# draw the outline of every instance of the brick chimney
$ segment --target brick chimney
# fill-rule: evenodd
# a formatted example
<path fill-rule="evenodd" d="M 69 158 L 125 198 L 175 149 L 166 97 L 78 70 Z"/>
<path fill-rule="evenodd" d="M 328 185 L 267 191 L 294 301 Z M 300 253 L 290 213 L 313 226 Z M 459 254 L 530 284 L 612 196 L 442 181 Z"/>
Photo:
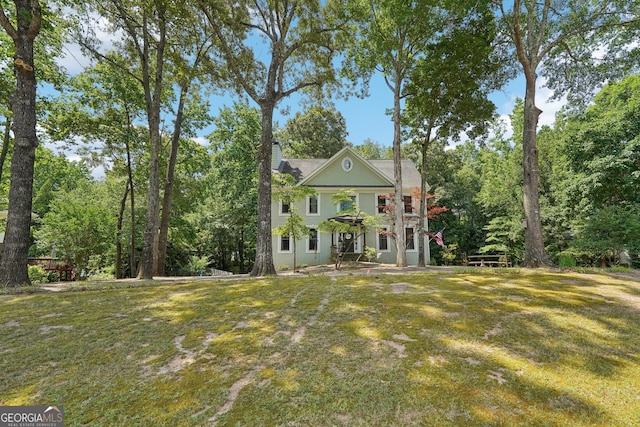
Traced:
<path fill-rule="evenodd" d="M 281 147 L 279 142 L 274 140 L 272 143 L 272 150 L 271 169 L 274 170 L 279 170 L 280 164 L 282 160 L 282 152 Z"/>

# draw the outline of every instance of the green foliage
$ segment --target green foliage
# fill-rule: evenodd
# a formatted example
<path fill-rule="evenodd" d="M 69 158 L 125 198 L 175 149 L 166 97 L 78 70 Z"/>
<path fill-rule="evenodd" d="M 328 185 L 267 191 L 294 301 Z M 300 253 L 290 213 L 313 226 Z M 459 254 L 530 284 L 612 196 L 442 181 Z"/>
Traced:
<path fill-rule="evenodd" d="M 442 246 L 442 259 L 444 260 L 444 264 L 447 265 L 452 265 L 456 259 L 458 254 L 457 255 L 458 245 L 454 243 L 450 244 L 446 244 Z"/>
<path fill-rule="evenodd" d="M 75 190 L 82 183 L 92 180 L 90 168 L 85 161 L 73 161 L 69 159 L 63 154 L 56 154 L 43 146 L 38 146 L 36 150 L 36 158 L 34 166 L 34 192 L 32 209 L 35 214 L 44 217 L 47 213 L 52 203 L 56 197 L 60 197 L 66 193 Z"/>
<path fill-rule="evenodd" d="M 403 119 L 413 127 L 412 132 L 418 144 L 428 144 L 433 140 L 459 140 L 460 134 L 464 131 L 472 137 L 483 134 L 487 123 L 492 119 L 496 107 L 487 97 L 489 92 L 502 86 L 504 78 L 501 71 L 504 65 L 493 53 L 498 51 L 492 47 L 496 31 L 494 18 L 488 13 L 470 13 L 453 28 L 425 47 L 424 55 L 418 61 L 416 66 L 412 71 L 411 80 L 407 87 L 408 98 L 406 112 Z"/>
<path fill-rule="evenodd" d="M 104 143 L 98 153 L 108 158 L 124 156 L 125 146 L 131 145 L 135 135 L 133 123 L 142 121 L 145 117 L 144 96 L 138 80 L 129 73 L 123 73 L 116 64 L 123 64 L 129 61 L 123 55 L 116 52 L 109 52 L 103 61 L 85 69 L 70 79 L 61 95 L 51 101 L 52 110 L 44 124 L 50 137 L 55 141 L 63 141 L 73 144 L 79 139 L 88 144 L 94 143 L 97 139 Z M 91 152 L 84 153 L 89 157 Z M 101 161 L 96 157 L 93 161 Z"/>
<path fill-rule="evenodd" d="M 188 260 L 188 263 L 183 267 L 192 275 L 204 275 L 206 268 L 210 265 L 210 260 L 208 256 L 204 255 L 199 256 L 197 255 L 191 255 Z"/>
<path fill-rule="evenodd" d="M 377 260 L 378 256 L 377 252 L 375 247 L 365 246 L 364 249 L 363 253 L 366 260 L 370 262 L 373 262 Z"/>
<path fill-rule="evenodd" d="M 114 263 L 114 250 L 115 210 L 119 204 L 113 202 L 110 198 L 105 183 L 85 182 L 78 183 L 78 187 L 70 191 L 57 193 L 50 205 L 50 209 L 42 219 L 40 228 L 34 232 L 37 242 L 38 251 L 42 253 L 49 253 L 55 247 L 59 256 L 73 259 L 74 265 L 81 277 L 90 274 Z"/>
<path fill-rule="evenodd" d="M 485 211 L 493 216 L 516 216 L 523 217 L 522 176 L 521 164 L 522 160 L 522 147 L 521 140 L 517 131 L 518 124 L 522 122 L 523 106 L 522 100 L 517 100 L 511 118 L 513 139 L 506 137 L 506 131 L 499 122 L 494 126 L 495 134 L 479 152 L 479 161 L 481 165 L 481 178 L 482 186 L 477 196 Z"/>
<path fill-rule="evenodd" d="M 273 196 L 275 198 L 291 205 L 295 202 L 304 199 L 305 197 L 314 195 L 316 192 L 313 188 L 296 184 L 294 177 L 288 174 L 272 174 Z"/>
<path fill-rule="evenodd" d="M 541 39 L 548 41 L 541 47 L 543 52 L 541 74 L 546 77 L 546 84 L 557 94 L 567 94 L 568 99 L 575 105 L 585 106 L 591 102 L 594 89 L 598 89 L 605 82 L 618 80 L 631 73 L 637 72 L 638 57 L 637 34 L 637 22 L 638 16 L 637 3 L 630 1 L 608 1 L 606 4 L 589 0 L 570 1 L 562 8 L 549 8 L 554 11 L 549 16 L 548 22 L 538 28 Z M 535 11 L 528 12 L 540 16 L 542 3 L 538 2 Z"/>
<path fill-rule="evenodd" d="M 111 265 L 111 267 L 107 267 L 103 269 L 92 270 L 92 273 L 88 276 L 88 280 L 95 281 L 109 281 L 115 279 L 114 269 Z"/>
<path fill-rule="evenodd" d="M 599 258 L 609 258 L 615 262 L 621 252 L 627 249 L 632 253 L 640 253 L 640 205 L 614 205 L 601 208 L 588 217 L 584 226 L 580 228 L 575 244 L 576 248 Z"/>
<path fill-rule="evenodd" d="M 447 242 L 458 244 L 458 249 L 461 254 L 475 254 L 484 242 L 485 234 L 483 229 L 487 221 L 487 215 L 477 197 L 482 185 L 482 165 L 479 161 L 479 150 L 471 140 L 463 144 L 458 145 L 453 149 L 448 149 L 441 143 L 434 143 L 429 149 L 427 159 L 427 181 L 431 187 L 430 191 L 434 193 L 438 204 L 447 206 L 449 210 L 438 215 L 435 220 L 429 220 L 429 229 L 436 230 L 446 227 L 447 233 Z M 444 263 L 441 251 L 433 251 L 431 257 L 440 263 Z"/>
<path fill-rule="evenodd" d="M 352 148 L 365 159 L 393 159 L 393 155 L 391 147 L 385 147 L 379 143 L 368 138 L 360 145 L 354 145 Z"/>
<path fill-rule="evenodd" d="M 558 254 L 558 263 L 561 268 L 572 268 L 577 266 L 576 258 L 570 253 L 562 253 Z"/>
<path fill-rule="evenodd" d="M 260 142 L 261 128 L 261 119 L 260 112 L 246 103 L 242 102 L 220 109 L 220 114 L 214 118 L 215 129 L 208 137 L 211 156 L 211 170 L 203 179 L 204 185 L 200 193 L 200 205 L 193 213 L 186 216 L 185 220 L 196 233 L 197 238 L 193 244 L 199 253 L 211 255 L 211 263 L 217 268 L 228 271 L 246 272 L 251 270 L 252 259 L 255 255 L 257 213 L 257 172 L 256 145 Z"/>
<path fill-rule="evenodd" d="M 640 197 L 640 127 L 640 76 L 631 76 L 620 82 L 608 84 L 595 98 L 593 105 L 589 107 L 583 115 L 577 115 L 568 118 L 564 135 L 565 153 L 575 174 L 570 190 L 573 203 L 587 210 L 604 206 L 625 203 L 640 203 Z"/>
<path fill-rule="evenodd" d="M 175 172 L 169 229 L 170 240 L 167 249 L 167 274 L 173 274 L 188 257 L 197 245 L 200 237 L 187 218 L 200 209 L 207 200 L 207 195 L 211 194 L 211 185 L 207 178 L 212 168 L 211 157 L 206 147 L 190 139 L 181 139 Z"/>
<path fill-rule="evenodd" d="M 346 145 L 346 137 L 348 133 L 346 127 L 346 121 L 340 112 L 318 106 L 314 106 L 296 114 L 294 117 L 288 120 L 283 130 L 277 134 L 276 138 L 281 139 L 284 156 L 288 158 L 330 158 Z"/>
<path fill-rule="evenodd" d="M 480 248 L 480 253 L 504 253 L 509 255 L 513 260 L 520 260 L 524 259 L 524 237 L 521 219 L 505 216 L 499 216 L 490 220 L 485 229 L 487 233 L 486 244 Z"/>
<path fill-rule="evenodd" d="M 48 283 L 49 275 L 41 266 L 35 265 L 28 265 L 28 271 L 29 279 L 32 285 L 36 285 L 44 283 Z"/>
<path fill-rule="evenodd" d="M 637 253 L 637 216 L 635 212 L 640 201 L 637 189 L 640 185 L 639 164 L 640 146 L 638 140 L 640 117 L 640 76 L 631 76 L 622 81 L 605 86 L 595 98 L 593 104 L 582 113 L 566 113 L 558 118 L 554 132 L 545 132 L 540 140 L 541 157 L 547 153 L 550 158 L 554 159 L 555 165 L 541 162 L 541 171 L 551 170 L 551 179 L 540 181 L 548 203 L 543 209 L 547 222 L 546 230 L 551 239 L 551 248 L 561 253 L 566 252 L 572 254 L 579 264 L 598 265 L 605 263 L 616 263 L 621 250 L 628 249 L 632 255 Z M 576 237 L 573 241 L 567 240 L 566 236 Z"/>

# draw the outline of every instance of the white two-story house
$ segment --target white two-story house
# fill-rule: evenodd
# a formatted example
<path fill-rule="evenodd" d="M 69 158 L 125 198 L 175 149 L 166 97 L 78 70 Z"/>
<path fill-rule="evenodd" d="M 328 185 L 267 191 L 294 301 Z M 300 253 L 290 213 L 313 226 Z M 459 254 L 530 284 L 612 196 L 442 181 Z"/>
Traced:
<path fill-rule="evenodd" d="M 296 251 L 296 264 L 301 265 L 319 265 L 332 263 L 332 253 L 339 249 L 356 254 L 364 253 L 365 247 L 375 248 L 378 262 L 395 264 L 396 260 L 395 240 L 386 231 L 392 231 L 389 215 L 384 215 L 385 207 L 394 191 L 394 173 L 393 160 L 367 160 L 349 147 L 344 148 L 329 159 L 283 159 L 280 144 L 274 141 L 272 157 L 272 173 L 291 174 L 297 184 L 315 188 L 316 194 L 295 203 L 299 214 L 304 218 L 304 224 L 311 229 L 310 235 L 294 244 L 289 236 L 273 235 L 273 255 L 275 268 L 280 270 L 293 268 L 293 247 Z M 322 221 L 336 217 L 342 208 L 334 204 L 331 196 L 344 189 L 355 191 L 354 201 L 358 208 L 370 215 L 379 214 L 388 219 L 389 224 L 383 224 L 377 229 L 364 229 L 357 234 L 335 232 L 331 234 L 319 232 L 317 228 Z M 411 160 L 402 160 L 403 199 L 405 214 L 406 257 L 409 265 L 418 265 L 418 201 L 412 195 L 419 194 L 420 174 Z M 272 228 L 279 227 L 286 222 L 290 207 L 274 196 L 272 202 Z M 425 262 L 429 263 L 429 245 L 425 244 L 426 249 Z"/>

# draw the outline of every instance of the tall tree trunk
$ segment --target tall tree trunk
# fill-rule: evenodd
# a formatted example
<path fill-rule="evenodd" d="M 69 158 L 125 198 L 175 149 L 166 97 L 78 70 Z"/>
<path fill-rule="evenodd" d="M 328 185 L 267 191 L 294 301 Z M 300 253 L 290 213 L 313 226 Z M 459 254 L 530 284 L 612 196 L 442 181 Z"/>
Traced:
<path fill-rule="evenodd" d="M 395 237 L 396 247 L 396 266 L 401 267 L 407 266 L 406 249 L 406 241 L 404 225 L 404 211 L 401 163 L 401 126 L 400 119 L 401 112 L 400 97 L 401 87 L 400 78 L 396 78 L 396 82 L 393 89 L 394 97 L 394 110 L 393 114 L 394 130 L 393 146 L 394 176 L 395 180 L 394 187 L 394 196 L 395 202 L 394 209 Z"/>
<path fill-rule="evenodd" d="M 426 267 L 426 251 L 425 236 L 427 231 L 427 227 L 425 227 L 426 213 L 426 204 L 427 182 L 426 178 L 427 164 L 427 152 L 430 140 L 431 129 L 429 129 L 426 139 L 421 145 L 421 157 L 422 155 L 420 175 L 421 173 L 421 188 L 419 210 L 418 214 L 419 216 L 418 228 L 417 233 L 419 237 L 418 248 L 419 246 L 418 263 L 419 267 Z"/>
<path fill-rule="evenodd" d="M 150 154 L 149 185 L 147 198 L 146 223 L 144 233 L 144 237 L 143 248 L 140 261 L 140 270 L 138 274 L 138 278 L 148 280 L 153 279 L 153 265 L 155 240 L 157 236 L 157 221 L 159 205 L 159 150 L 161 137 L 159 131 L 159 116 L 152 115 L 149 120 L 151 137 L 150 146 Z"/>
<path fill-rule="evenodd" d="M 240 230 L 240 237 L 237 242 L 237 246 L 239 267 L 239 272 L 241 273 L 245 273 L 246 271 L 246 261 L 245 256 L 244 239 L 245 241 L 244 232 L 244 228 L 243 226 Z"/>
<path fill-rule="evenodd" d="M 272 133 L 273 113 L 275 106 L 275 101 L 264 102 L 261 106 L 262 122 L 262 128 L 261 143 L 257 150 L 258 160 L 258 194 L 257 198 L 258 206 L 258 227 L 256 247 L 256 256 L 254 266 L 250 276 L 264 276 L 276 274 L 273 259 L 271 220 L 271 162 L 273 137 Z"/>
<path fill-rule="evenodd" d="M 126 144 L 127 162 L 128 183 L 130 194 L 130 214 L 131 218 L 130 255 L 130 260 L 129 277 L 134 277 L 136 269 L 136 228 L 135 207 L 134 186 L 132 165 L 129 142 L 128 140 L 124 143 Z"/>
<path fill-rule="evenodd" d="M 539 178 L 538 152 L 536 144 L 536 134 L 539 115 L 543 112 L 535 104 L 536 80 L 534 71 L 530 71 L 526 76 L 526 87 L 524 111 L 523 150 L 523 170 L 524 174 L 523 197 L 525 220 L 525 265 L 529 267 L 538 267 L 550 264 L 546 254 L 542 234 L 542 229 L 539 200 L 539 188 L 538 184 Z"/>
<path fill-rule="evenodd" d="M 168 238 L 168 233 L 170 218 L 170 212 L 172 201 L 175 173 L 175 169 L 179 147 L 184 110 L 185 99 L 188 91 L 188 86 L 182 85 L 180 94 L 178 108 L 174 124 L 174 131 L 172 137 L 170 153 L 166 177 L 161 215 L 160 226 L 158 236 L 158 241 L 154 272 L 155 275 L 164 276 L 165 274 L 166 257 Z"/>
<path fill-rule="evenodd" d="M 292 235 L 292 240 L 293 258 L 293 272 L 296 273 L 297 271 L 296 264 L 297 266 L 296 260 L 297 262 L 296 255 L 296 240 L 294 235 Z"/>
<path fill-rule="evenodd" d="M 4 9 L 0 6 L 0 23 L 13 40 L 15 48 L 14 66 L 16 77 L 16 88 L 11 99 L 11 108 L 13 113 L 14 149 L 12 157 L 11 178 L 9 193 L 9 205 L 5 238 L 0 257 L 0 284 L 12 287 L 30 283 L 27 266 L 30 241 L 30 233 L 35 153 L 38 142 L 36 132 L 36 81 L 34 69 L 34 41 L 40 30 L 41 24 L 40 2 L 31 0 L 15 0 L 17 27 L 13 27 L 6 17 Z"/>
<path fill-rule="evenodd" d="M 11 130 L 11 119 L 7 118 L 5 122 L 5 128 L 4 132 L 2 149 L 0 153 L 0 182 L 1 182 L 3 174 L 5 162 L 10 144 L 11 138 L 10 132 Z"/>
<path fill-rule="evenodd" d="M 115 271 L 115 276 L 117 280 L 123 277 L 122 270 L 122 229 L 127 198 L 129 191 L 129 185 L 127 181 L 124 195 L 121 200 L 120 208 L 119 213 L 117 219 L 116 240 Z"/>
<path fill-rule="evenodd" d="M 149 185 L 143 248 L 141 256 L 138 278 L 149 280 L 153 278 L 154 249 L 157 241 L 160 181 L 159 176 L 159 156 L 162 139 L 160 131 L 160 111 L 163 82 L 164 50 L 166 42 L 166 10 L 158 8 L 155 12 L 158 16 L 159 33 L 157 45 L 155 45 L 155 64 L 152 88 L 152 68 L 149 63 L 151 58 L 149 52 L 151 48 L 146 42 L 140 56 L 143 72 L 143 82 L 149 129 L 150 145 Z M 143 21 L 145 38 L 149 37 L 146 18 Z"/>

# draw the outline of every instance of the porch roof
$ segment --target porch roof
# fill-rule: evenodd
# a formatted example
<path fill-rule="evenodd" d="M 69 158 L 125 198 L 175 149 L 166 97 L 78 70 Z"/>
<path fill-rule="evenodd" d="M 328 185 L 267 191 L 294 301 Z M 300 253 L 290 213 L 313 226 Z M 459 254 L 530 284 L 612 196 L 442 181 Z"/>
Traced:
<path fill-rule="evenodd" d="M 344 215 L 340 215 L 333 217 L 329 218 L 330 220 L 334 220 L 341 223 L 347 223 L 361 225 L 363 221 L 363 218 L 347 214 L 342 214 Z"/>

